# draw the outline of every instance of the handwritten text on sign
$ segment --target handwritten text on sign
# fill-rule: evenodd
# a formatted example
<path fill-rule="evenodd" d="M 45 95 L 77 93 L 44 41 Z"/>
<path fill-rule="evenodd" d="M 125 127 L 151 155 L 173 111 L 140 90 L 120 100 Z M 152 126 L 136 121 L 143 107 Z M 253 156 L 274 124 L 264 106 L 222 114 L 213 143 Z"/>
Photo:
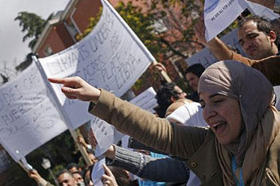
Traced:
<path fill-rule="evenodd" d="M 26 70 L 14 81 L 2 86 L 0 89 L 0 142 L 9 153 L 15 160 L 18 160 L 62 132 L 66 130 L 66 127 L 58 112 L 52 99 L 35 64 L 33 64 Z"/>
<path fill-rule="evenodd" d="M 89 83 L 97 87 L 106 89 L 111 91 L 118 96 L 120 96 L 126 92 L 143 73 L 154 59 L 135 35 L 131 32 L 129 28 L 112 8 L 109 4 L 103 2 L 103 12 L 99 22 L 91 33 L 85 39 L 73 46 L 57 54 L 40 60 L 42 66 L 48 77 L 56 77 L 79 76 L 86 80 Z M 71 101 L 65 98 L 58 85 L 52 85 L 54 88 L 56 93 L 72 124 L 71 128 L 76 128 L 89 120 L 91 116 L 87 114 L 87 110 L 88 104 L 77 101 Z"/>

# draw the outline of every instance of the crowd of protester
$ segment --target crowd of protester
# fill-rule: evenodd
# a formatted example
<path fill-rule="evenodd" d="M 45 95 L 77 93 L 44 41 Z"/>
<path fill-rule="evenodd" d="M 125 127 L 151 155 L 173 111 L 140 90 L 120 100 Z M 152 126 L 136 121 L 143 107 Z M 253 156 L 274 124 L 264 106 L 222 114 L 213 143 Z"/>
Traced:
<path fill-rule="evenodd" d="M 158 185 L 186 185 L 190 186 L 203 185 L 280 185 L 279 171 L 280 163 L 280 138 L 279 134 L 280 126 L 280 114 L 274 106 L 275 100 L 272 85 L 280 85 L 279 20 L 268 21 L 260 17 L 252 16 L 240 21 L 238 33 L 238 37 L 240 44 L 247 56 L 245 57 L 232 50 L 217 37 L 208 42 L 204 40 L 204 29 L 200 22 L 196 30 L 199 39 L 213 54 L 220 61 L 205 69 L 202 65 L 196 64 L 188 67 L 185 73 L 185 78 L 192 90 L 192 94 L 187 94 L 174 83 L 163 83 L 157 92 L 158 107 L 155 114 L 148 113 L 116 97 L 109 92 L 92 87 L 83 80 L 77 77 L 73 77 L 61 79 L 49 78 L 52 83 L 63 84 L 62 92 L 71 99 L 75 98 L 90 102 L 90 112 L 113 125 L 120 131 L 126 133 L 145 145 L 141 148 L 130 150 L 117 145 L 111 145 L 105 154 L 106 160 L 102 181 L 104 185 L 113 186 L 132 185 L 149 186 Z M 77 141 L 88 150 L 92 165 L 87 167 L 80 167 L 72 163 L 56 175 L 56 179 L 59 185 L 78 186 L 94 185 L 91 179 L 92 168 L 98 160 L 94 155 L 94 148 L 80 136 Z M 52 186 L 35 170 L 29 170 L 29 176 L 42 186 Z"/>

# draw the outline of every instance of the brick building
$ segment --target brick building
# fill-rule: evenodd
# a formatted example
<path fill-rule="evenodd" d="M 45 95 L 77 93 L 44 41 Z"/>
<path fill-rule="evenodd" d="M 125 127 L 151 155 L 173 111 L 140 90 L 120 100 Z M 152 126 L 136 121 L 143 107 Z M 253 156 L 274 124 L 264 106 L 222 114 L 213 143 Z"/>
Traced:
<path fill-rule="evenodd" d="M 37 42 L 33 48 L 33 52 L 38 54 L 41 57 L 45 57 L 50 55 L 61 51 L 73 45 L 76 41 L 75 36 L 80 33 L 81 33 L 87 28 L 89 21 L 89 17 L 95 17 L 99 11 L 101 5 L 100 1 L 96 0 L 70 0 L 65 9 L 65 10 L 57 12 L 55 16 L 50 20 L 48 22 Z"/>

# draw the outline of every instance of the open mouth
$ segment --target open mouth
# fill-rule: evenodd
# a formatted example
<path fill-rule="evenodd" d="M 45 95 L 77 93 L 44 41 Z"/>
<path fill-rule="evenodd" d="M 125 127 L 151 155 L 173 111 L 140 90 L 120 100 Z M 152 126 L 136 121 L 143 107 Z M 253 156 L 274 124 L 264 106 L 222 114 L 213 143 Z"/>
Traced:
<path fill-rule="evenodd" d="M 213 129 L 215 133 L 219 134 L 224 131 L 224 130 L 226 126 L 226 122 L 218 122 L 212 125 L 212 129 Z"/>

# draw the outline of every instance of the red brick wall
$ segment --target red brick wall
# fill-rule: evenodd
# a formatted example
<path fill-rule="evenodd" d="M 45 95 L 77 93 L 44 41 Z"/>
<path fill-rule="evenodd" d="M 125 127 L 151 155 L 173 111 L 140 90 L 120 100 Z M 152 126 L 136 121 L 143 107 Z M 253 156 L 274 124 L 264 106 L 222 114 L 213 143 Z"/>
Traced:
<path fill-rule="evenodd" d="M 99 10 L 101 6 L 101 2 L 98 0 L 80 0 L 75 7 L 76 9 L 72 17 L 73 17 L 74 20 L 80 31 L 83 32 L 88 26 L 90 17 L 95 17 L 99 11 Z M 68 21 L 70 18 L 69 16 Z"/>
<path fill-rule="evenodd" d="M 55 53 L 56 53 L 65 49 L 66 48 L 67 48 L 74 44 L 74 42 L 70 35 L 66 29 L 63 23 L 60 23 L 60 24 L 53 26 L 46 39 L 43 43 L 43 44 L 38 51 L 38 53 L 40 57 L 44 57 L 45 56 L 45 52 L 44 52 L 47 46 L 51 47 L 52 51 Z"/>

